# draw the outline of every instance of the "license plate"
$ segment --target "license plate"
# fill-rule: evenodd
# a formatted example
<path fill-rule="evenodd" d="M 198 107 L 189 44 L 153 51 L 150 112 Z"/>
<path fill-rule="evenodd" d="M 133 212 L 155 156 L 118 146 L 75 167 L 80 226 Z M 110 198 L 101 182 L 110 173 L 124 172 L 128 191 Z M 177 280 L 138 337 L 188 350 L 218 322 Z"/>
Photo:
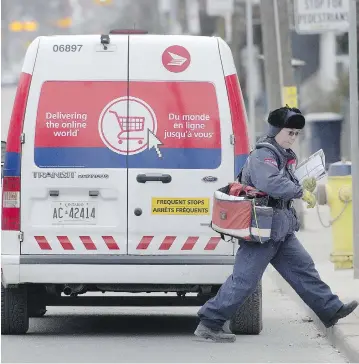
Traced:
<path fill-rule="evenodd" d="M 57 202 L 52 204 L 52 218 L 53 224 L 96 224 L 97 214 L 97 207 L 96 203 L 92 202 L 72 202 Z"/>

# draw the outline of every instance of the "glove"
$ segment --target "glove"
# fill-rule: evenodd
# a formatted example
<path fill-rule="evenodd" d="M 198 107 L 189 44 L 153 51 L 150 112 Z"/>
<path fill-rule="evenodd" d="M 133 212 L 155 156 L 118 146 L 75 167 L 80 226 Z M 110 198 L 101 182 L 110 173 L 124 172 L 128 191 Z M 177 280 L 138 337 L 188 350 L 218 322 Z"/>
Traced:
<path fill-rule="evenodd" d="M 316 204 L 316 199 L 315 195 L 311 192 L 305 189 L 303 192 L 302 200 L 306 202 L 307 202 L 307 208 L 314 208 Z"/>
<path fill-rule="evenodd" d="M 305 189 L 312 193 L 315 190 L 316 186 L 316 179 L 314 177 L 311 177 L 304 179 L 302 185 L 303 189 Z"/>

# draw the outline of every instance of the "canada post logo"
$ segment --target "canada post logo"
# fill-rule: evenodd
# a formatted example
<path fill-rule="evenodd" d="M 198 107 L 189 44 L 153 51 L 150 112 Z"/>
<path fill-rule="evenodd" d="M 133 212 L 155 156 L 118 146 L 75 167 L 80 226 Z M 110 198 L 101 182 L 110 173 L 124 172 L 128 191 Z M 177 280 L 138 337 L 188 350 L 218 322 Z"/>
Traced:
<path fill-rule="evenodd" d="M 174 45 L 169 47 L 163 52 L 162 57 L 162 64 L 168 71 L 176 73 L 182 72 L 186 70 L 189 66 L 191 61 L 191 57 L 189 52 L 184 46 Z"/>

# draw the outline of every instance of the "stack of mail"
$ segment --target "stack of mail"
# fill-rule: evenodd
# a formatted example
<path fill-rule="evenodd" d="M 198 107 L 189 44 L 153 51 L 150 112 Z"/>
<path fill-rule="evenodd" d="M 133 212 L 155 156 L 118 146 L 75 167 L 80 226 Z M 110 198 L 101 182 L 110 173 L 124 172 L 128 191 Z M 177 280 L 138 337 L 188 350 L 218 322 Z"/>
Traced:
<path fill-rule="evenodd" d="M 324 153 L 322 149 L 321 149 L 315 153 L 305 160 L 298 165 L 295 171 L 295 175 L 301 184 L 304 179 L 310 177 L 314 177 L 317 181 L 326 175 L 325 166 L 325 157 Z"/>

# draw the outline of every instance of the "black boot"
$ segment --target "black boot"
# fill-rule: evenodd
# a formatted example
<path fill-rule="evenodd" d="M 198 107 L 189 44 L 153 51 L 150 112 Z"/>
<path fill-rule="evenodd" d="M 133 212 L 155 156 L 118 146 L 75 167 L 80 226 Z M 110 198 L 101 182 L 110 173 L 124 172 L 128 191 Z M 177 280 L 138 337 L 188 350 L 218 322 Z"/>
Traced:
<path fill-rule="evenodd" d="M 358 306 L 358 302 L 355 300 L 354 300 L 349 303 L 342 306 L 328 323 L 324 323 L 325 327 L 328 328 L 335 325 L 339 320 L 347 316 L 355 310 Z"/>
<path fill-rule="evenodd" d="M 222 329 L 217 331 L 213 330 L 212 329 L 207 327 L 202 323 L 200 322 L 197 328 L 194 333 L 197 337 L 203 338 L 206 339 L 210 339 L 216 342 L 234 342 L 236 339 L 236 335 L 229 333 L 224 332 Z"/>

